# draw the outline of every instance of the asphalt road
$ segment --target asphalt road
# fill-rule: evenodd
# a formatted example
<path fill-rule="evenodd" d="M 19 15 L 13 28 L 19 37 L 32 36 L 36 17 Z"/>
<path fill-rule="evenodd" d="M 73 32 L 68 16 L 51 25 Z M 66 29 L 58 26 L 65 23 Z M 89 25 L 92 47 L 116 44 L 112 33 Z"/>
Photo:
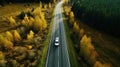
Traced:
<path fill-rule="evenodd" d="M 52 31 L 51 38 L 49 46 L 47 58 L 45 67 L 71 67 L 70 64 L 69 56 L 68 52 L 66 39 L 64 27 L 62 15 L 62 9 L 61 9 L 63 1 L 62 3 L 62 1 L 60 2 L 56 5 L 54 18 Z M 58 37 L 59 37 L 59 46 L 55 47 L 57 46 L 54 46 L 55 42 L 55 38 Z"/>

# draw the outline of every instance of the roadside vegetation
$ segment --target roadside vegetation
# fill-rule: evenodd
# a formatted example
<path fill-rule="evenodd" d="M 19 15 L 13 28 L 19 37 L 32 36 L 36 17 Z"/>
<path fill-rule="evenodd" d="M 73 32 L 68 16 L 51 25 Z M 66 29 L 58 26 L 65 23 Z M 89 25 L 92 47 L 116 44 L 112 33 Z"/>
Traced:
<path fill-rule="evenodd" d="M 68 48 L 70 61 L 72 67 L 78 67 L 78 64 L 75 52 L 73 45 L 73 43 L 70 37 L 70 33 L 69 32 L 70 30 L 67 24 L 66 18 L 63 14 L 64 22 L 64 24 L 66 32 L 66 36 L 67 40 Z"/>
<path fill-rule="evenodd" d="M 120 14 L 120 3 L 119 5 L 120 0 L 113 0 L 115 1 L 111 0 L 107 1 L 109 0 L 78 0 L 73 4 L 72 9 L 73 13 L 74 12 L 76 18 L 80 19 L 82 21 L 90 26 L 102 31 L 107 33 L 108 34 L 115 35 L 113 36 L 120 37 L 120 18 L 119 20 Z"/>
<path fill-rule="evenodd" d="M 46 49 L 42 49 L 47 45 L 45 44 L 44 46 L 44 43 L 46 40 L 49 30 L 51 22 L 53 8 L 54 8 L 52 4 L 51 3 L 45 4 L 44 5 L 41 1 L 40 3 L 37 7 L 30 9 L 26 11 L 23 11 L 21 12 L 17 15 L 6 16 L 6 18 L 2 20 L 0 25 L 5 25 L 0 28 L 0 67 L 34 67 L 38 66 L 38 65 L 41 61 L 42 54 L 45 54 L 43 50 L 45 50 Z M 43 60 L 46 58 L 42 59 Z"/>
<path fill-rule="evenodd" d="M 65 23 L 68 27 L 68 29 L 70 29 L 68 32 L 70 35 L 71 40 L 73 43 L 72 47 L 74 47 L 75 52 L 78 64 L 78 67 L 106 67 L 118 67 L 120 66 L 118 62 L 120 61 L 118 59 L 120 55 L 119 48 L 120 47 L 118 47 L 120 43 L 119 41 L 120 41 L 119 39 L 112 36 L 104 33 L 95 29 L 90 27 L 91 26 L 86 25 L 85 22 L 81 21 L 82 17 L 77 17 L 77 18 L 75 17 L 80 15 L 80 14 L 75 12 L 79 10 L 79 13 L 80 12 L 82 8 L 79 9 L 79 6 L 78 8 L 73 5 L 76 9 L 74 9 L 74 12 L 69 9 L 73 9 L 74 8 L 70 6 L 72 5 L 64 5 L 64 11 L 66 12 L 64 12 L 66 19 L 66 23 Z M 75 3 L 77 3 L 76 1 Z"/>

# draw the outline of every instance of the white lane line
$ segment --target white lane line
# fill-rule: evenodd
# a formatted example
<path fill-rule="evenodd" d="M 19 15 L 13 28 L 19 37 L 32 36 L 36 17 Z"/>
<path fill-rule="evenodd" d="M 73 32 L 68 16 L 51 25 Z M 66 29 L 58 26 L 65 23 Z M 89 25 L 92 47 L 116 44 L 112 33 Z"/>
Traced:
<path fill-rule="evenodd" d="M 63 18 L 61 20 L 62 21 L 62 26 L 63 28 L 62 28 L 64 32 L 63 33 L 63 36 L 65 40 L 64 40 L 65 41 L 66 51 L 67 52 L 67 60 L 68 60 L 68 63 L 69 64 L 68 67 L 70 67 L 69 53 L 68 55 L 67 42 L 66 42 L 65 30 L 64 30 Z M 61 17 L 62 17 L 62 14 L 61 14 Z M 62 11 L 62 10 L 59 10 Z M 62 6 L 62 5 L 61 5 Z M 61 12 L 62 13 L 62 12 Z"/>
<path fill-rule="evenodd" d="M 45 67 L 48 67 L 48 61 L 50 54 L 50 48 L 53 37 L 52 35 L 54 31 L 55 33 L 55 16 L 53 19 L 53 25 L 51 34 L 50 38 L 51 36 L 50 40 L 49 49 L 48 47 L 48 52 L 47 56 L 46 63 Z M 55 13 L 56 16 L 56 6 L 54 11 Z"/>
<path fill-rule="evenodd" d="M 59 67 L 59 46 L 58 48 L 58 67 Z"/>
<path fill-rule="evenodd" d="M 59 46 L 58 48 L 58 67 L 59 67 Z M 58 19 L 57 24 L 58 30 L 59 28 L 59 18 Z M 59 30 L 58 32 L 59 35 Z M 60 16 L 56 16 L 58 17 Z M 58 13 L 59 13 L 59 12 L 58 11 Z M 60 39 L 59 38 L 59 40 L 60 40 Z M 60 43 L 59 44 L 60 46 Z"/>

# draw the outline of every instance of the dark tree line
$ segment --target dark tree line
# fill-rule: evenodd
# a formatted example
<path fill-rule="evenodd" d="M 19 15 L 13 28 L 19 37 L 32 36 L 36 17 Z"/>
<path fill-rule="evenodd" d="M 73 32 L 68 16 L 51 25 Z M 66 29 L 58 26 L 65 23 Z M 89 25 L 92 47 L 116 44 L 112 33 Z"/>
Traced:
<path fill-rule="evenodd" d="M 72 10 L 74 13 L 76 17 L 77 18 L 81 20 L 87 24 L 93 27 L 108 33 L 115 35 L 120 37 L 120 0 L 80 0 L 76 2 L 74 2 L 72 9 Z"/>
<path fill-rule="evenodd" d="M 4 5 L 2 4 L 11 2 L 16 3 L 18 3 L 16 2 L 21 3 L 25 3 L 26 2 L 27 3 L 36 2 L 36 3 L 41 1 L 42 2 L 47 3 L 53 1 L 51 0 L 0 0 L 0 5 Z"/>

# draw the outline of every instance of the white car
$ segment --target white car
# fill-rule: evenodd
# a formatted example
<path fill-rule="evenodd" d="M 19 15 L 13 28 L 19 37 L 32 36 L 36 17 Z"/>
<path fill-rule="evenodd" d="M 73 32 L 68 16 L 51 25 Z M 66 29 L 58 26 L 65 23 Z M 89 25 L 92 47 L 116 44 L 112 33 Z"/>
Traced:
<path fill-rule="evenodd" d="M 59 37 L 56 37 L 55 40 L 55 44 L 53 45 L 58 46 L 59 46 Z"/>

